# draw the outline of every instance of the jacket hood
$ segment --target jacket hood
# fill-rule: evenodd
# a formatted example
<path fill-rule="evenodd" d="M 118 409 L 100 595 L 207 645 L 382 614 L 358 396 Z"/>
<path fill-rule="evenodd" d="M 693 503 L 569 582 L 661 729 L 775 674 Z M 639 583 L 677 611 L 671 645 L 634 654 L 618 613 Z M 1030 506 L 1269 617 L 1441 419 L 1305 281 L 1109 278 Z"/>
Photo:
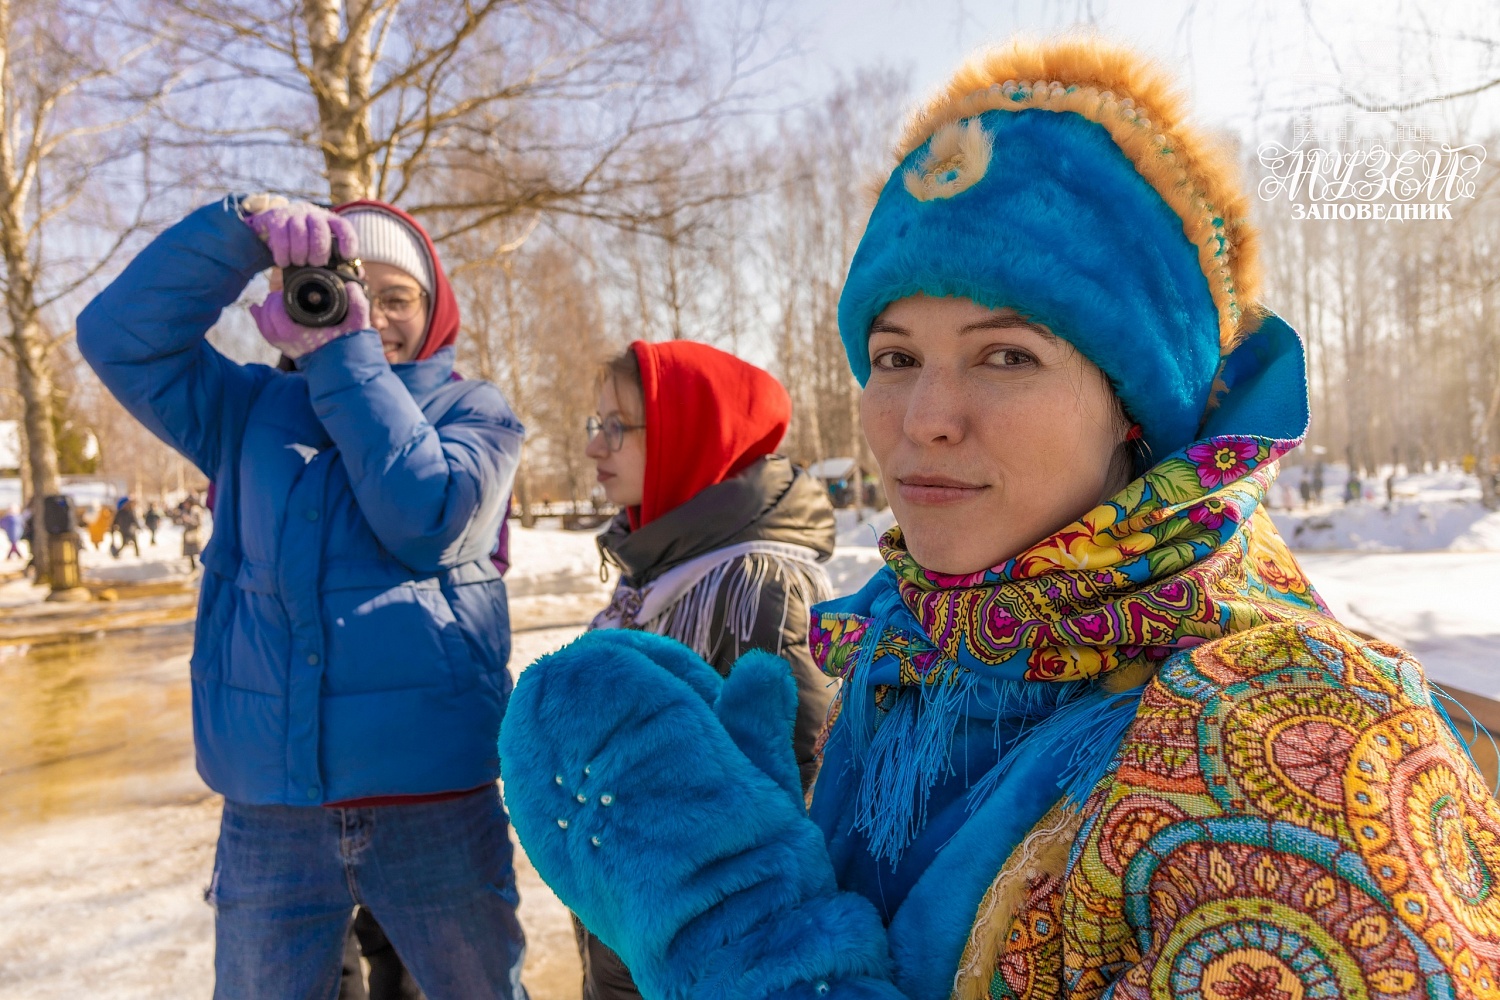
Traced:
<path fill-rule="evenodd" d="M 426 333 L 422 344 L 413 360 L 418 361 L 426 360 L 442 348 L 450 346 L 456 342 L 461 323 L 458 303 L 429 234 L 413 217 L 395 206 L 379 201 L 366 199 L 350 202 L 336 207 L 334 211 L 341 214 L 357 209 L 369 210 L 374 209 L 388 214 L 407 227 L 420 239 L 433 274 L 433 288 L 431 293 Z"/>
<path fill-rule="evenodd" d="M 703 489 L 686 502 L 640 528 L 632 530 L 627 512 L 620 512 L 598 540 L 602 558 L 620 568 L 636 587 L 643 586 L 673 567 L 718 548 L 750 541 L 773 541 L 804 546 L 817 551 L 821 562 L 833 554 L 836 533 L 834 514 L 823 485 L 782 456 L 774 455 L 759 459 L 736 476 Z"/>
<path fill-rule="evenodd" d="M 686 340 L 655 344 L 638 341 L 631 345 L 640 368 L 646 430 L 646 469 L 642 504 L 630 511 L 630 524 L 637 528 L 647 525 L 693 498 L 706 488 L 735 476 L 778 448 L 790 421 L 791 401 L 784 387 L 766 371 L 707 345 Z"/>

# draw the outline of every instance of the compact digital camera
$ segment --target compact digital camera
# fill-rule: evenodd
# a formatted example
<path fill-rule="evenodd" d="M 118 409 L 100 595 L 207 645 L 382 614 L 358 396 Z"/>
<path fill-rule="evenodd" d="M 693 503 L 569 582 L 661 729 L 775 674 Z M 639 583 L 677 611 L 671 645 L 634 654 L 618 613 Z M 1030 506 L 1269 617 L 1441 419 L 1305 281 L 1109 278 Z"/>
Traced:
<path fill-rule="evenodd" d="M 348 299 L 345 283 L 351 281 L 362 282 L 360 259 L 342 259 L 335 244 L 329 260 L 325 265 L 290 266 L 283 269 L 283 300 L 288 317 L 301 326 L 315 328 L 336 326 L 345 320 L 348 309 Z"/>

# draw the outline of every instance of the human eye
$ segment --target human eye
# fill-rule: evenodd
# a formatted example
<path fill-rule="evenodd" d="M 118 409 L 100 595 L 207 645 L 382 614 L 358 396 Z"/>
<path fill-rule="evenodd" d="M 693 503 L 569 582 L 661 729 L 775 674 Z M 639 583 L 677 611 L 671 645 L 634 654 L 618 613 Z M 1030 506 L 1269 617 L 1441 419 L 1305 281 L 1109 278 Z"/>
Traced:
<path fill-rule="evenodd" d="M 1007 368 L 1034 367 L 1037 363 L 1035 357 L 1023 350 L 1016 348 L 1007 347 L 993 349 L 985 358 L 985 363 L 994 367 Z"/>
<path fill-rule="evenodd" d="M 884 370 L 897 370 L 916 367 L 918 362 L 912 355 L 904 351 L 892 349 L 878 353 L 872 361 L 872 367 Z"/>

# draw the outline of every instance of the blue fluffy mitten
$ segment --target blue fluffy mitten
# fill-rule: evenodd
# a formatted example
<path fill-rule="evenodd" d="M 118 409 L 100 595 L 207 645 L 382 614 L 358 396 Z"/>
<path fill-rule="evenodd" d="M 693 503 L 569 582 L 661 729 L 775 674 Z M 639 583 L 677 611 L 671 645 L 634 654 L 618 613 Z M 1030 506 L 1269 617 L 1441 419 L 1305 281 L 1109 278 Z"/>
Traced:
<path fill-rule="evenodd" d="M 679 642 L 640 632 L 612 630 L 591 633 L 526 669 L 510 700 L 499 740 L 505 795 L 516 831 L 538 872 L 590 929 L 621 956 L 646 998 L 901 997 L 890 981 L 884 928 L 869 901 L 838 889 L 821 833 L 804 812 L 791 738 L 796 709 L 796 689 L 785 661 L 765 653 L 746 654 L 725 680 Z"/>

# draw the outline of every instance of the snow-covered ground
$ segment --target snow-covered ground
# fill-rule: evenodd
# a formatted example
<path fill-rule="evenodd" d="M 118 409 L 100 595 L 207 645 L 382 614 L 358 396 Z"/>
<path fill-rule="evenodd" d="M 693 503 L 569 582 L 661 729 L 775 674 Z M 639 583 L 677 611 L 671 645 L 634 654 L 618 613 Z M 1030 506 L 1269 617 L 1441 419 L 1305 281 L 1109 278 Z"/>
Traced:
<path fill-rule="evenodd" d="M 1435 551 L 1500 552 L 1500 511 L 1488 511 L 1476 501 L 1404 501 L 1389 505 L 1364 502 L 1345 506 L 1326 505 L 1302 511 L 1274 511 L 1273 518 L 1289 544 L 1299 551 L 1350 551 L 1373 552 Z"/>
<path fill-rule="evenodd" d="M 84 533 L 79 555 L 81 569 L 87 580 L 102 582 L 153 582 L 187 578 L 191 576 L 187 559 L 181 555 L 182 528 L 165 521 L 158 529 L 154 545 L 149 532 L 142 530 L 139 535 L 140 555 L 132 548 L 127 548 L 117 557 L 111 554 L 112 536 L 107 537 L 97 549 Z M 30 586 L 23 580 L 0 581 L 0 609 L 44 599 L 47 594 L 44 588 Z M 19 557 L 6 560 L 0 559 L 0 574 L 18 570 L 25 564 Z M 205 529 L 211 529 L 211 520 L 204 516 Z"/>
<path fill-rule="evenodd" d="M 1500 552 L 1474 553 L 1299 553 L 1298 558 L 1313 583 L 1342 622 L 1408 649 L 1423 663 L 1429 676 L 1440 684 L 1500 701 Z"/>

